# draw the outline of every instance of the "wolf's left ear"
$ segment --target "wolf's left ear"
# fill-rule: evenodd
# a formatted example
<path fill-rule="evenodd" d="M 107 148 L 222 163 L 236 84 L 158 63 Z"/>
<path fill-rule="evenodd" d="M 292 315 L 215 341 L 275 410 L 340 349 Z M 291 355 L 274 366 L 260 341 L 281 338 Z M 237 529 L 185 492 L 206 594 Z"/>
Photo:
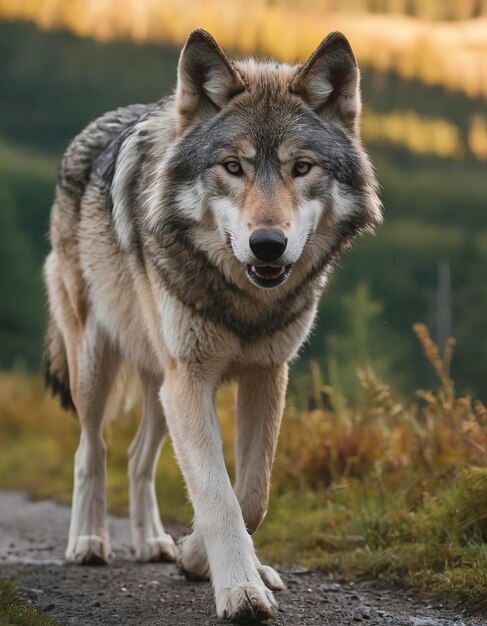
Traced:
<path fill-rule="evenodd" d="M 358 122 L 361 110 L 360 87 L 360 72 L 352 49 L 346 37 L 341 32 L 333 32 L 326 37 L 304 65 L 300 67 L 290 85 L 290 90 L 303 98 L 305 102 L 321 116 L 327 119 L 336 119 L 342 122 L 346 128 L 358 133 Z"/>
<path fill-rule="evenodd" d="M 181 131 L 193 123 L 204 121 L 215 114 L 237 94 L 245 90 L 246 86 L 241 77 L 224 52 L 210 34 L 203 30 L 197 29 L 190 34 L 181 54 L 178 66 L 178 75 L 176 97 L 180 127 Z"/>

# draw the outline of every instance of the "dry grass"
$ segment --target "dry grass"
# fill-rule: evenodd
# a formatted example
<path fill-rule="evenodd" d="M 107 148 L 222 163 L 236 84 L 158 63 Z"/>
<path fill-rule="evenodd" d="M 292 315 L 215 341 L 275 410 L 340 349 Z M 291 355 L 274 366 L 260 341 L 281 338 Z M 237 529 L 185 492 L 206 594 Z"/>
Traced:
<path fill-rule="evenodd" d="M 287 482 L 294 482 L 306 479 L 312 487 L 328 486 L 336 481 L 362 477 L 377 471 L 398 480 L 414 471 L 418 482 L 426 478 L 431 480 L 473 465 L 483 467 L 487 464 L 487 408 L 479 401 L 474 402 L 470 397 L 456 398 L 454 384 L 449 375 L 454 343 L 451 339 L 442 359 L 425 326 L 417 324 L 415 330 L 427 358 L 433 367 L 441 385 L 437 391 L 417 390 L 418 401 L 410 403 L 398 398 L 390 387 L 378 378 L 372 369 L 363 369 L 357 372 L 365 395 L 359 406 L 349 409 L 327 386 L 315 391 L 315 403 L 332 404 L 336 410 L 319 410 L 288 415 L 282 439 L 277 476 Z"/>
<path fill-rule="evenodd" d="M 405 402 L 369 368 L 359 371 L 364 397 L 357 407 L 349 408 L 333 390 L 323 385 L 317 367 L 313 366 L 315 404 L 321 408 L 311 412 L 287 411 L 275 466 L 270 511 L 255 539 L 262 556 L 273 562 L 296 562 L 323 569 L 340 578 L 363 578 L 414 587 L 430 595 L 448 595 L 468 603 L 470 608 L 484 608 L 487 576 L 487 408 L 469 397 L 457 397 L 450 372 L 454 341 L 450 341 L 443 358 L 422 324 L 414 328 L 425 354 L 438 377 L 438 389 L 417 391 L 417 398 Z M 65 414 L 43 391 L 39 379 L 10 374 L 0 376 L 0 487 L 28 490 L 32 495 L 69 501 L 71 486 L 72 460 L 78 437 L 78 420 Z M 121 417 L 109 431 L 109 506 L 114 511 L 127 511 L 126 450 L 138 422 L 133 414 Z M 157 473 L 158 492 L 163 518 L 189 523 L 192 513 L 169 445 L 164 449 Z M 233 388 L 225 387 L 218 397 L 225 451 L 231 474 L 233 470 Z"/>

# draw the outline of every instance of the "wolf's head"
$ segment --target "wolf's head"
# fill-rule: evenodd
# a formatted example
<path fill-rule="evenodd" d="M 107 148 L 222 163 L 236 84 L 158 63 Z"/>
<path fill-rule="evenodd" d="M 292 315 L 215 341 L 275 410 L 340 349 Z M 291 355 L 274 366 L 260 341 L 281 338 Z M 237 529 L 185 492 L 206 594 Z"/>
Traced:
<path fill-rule="evenodd" d="M 203 30 L 196 30 L 190 36 L 180 56 L 176 97 L 178 136 L 168 158 L 165 176 L 173 195 L 173 208 L 194 224 L 194 238 L 216 264 L 238 284 L 268 288 L 281 286 L 292 275 L 298 280 L 326 265 L 361 231 L 372 230 L 381 219 L 376 179 L 360 141 L 359 128 L 360 107 L 359 70 L 348 40 L 341 33 L 332 33 L 321 43 L 305 64 L 298 66 L 249 60 L 232 63 L 211 36 Z"/>

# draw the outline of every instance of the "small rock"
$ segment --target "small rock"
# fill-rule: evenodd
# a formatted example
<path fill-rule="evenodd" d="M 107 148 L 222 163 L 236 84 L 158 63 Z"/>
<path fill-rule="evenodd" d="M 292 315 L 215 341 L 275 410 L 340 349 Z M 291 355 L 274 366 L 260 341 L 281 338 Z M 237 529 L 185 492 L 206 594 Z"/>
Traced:
<path fill-rule="evenodd" d="M 311 570 L 304 568 L 297 568 L 292 570 L 292 574 L 295 575 L 305 575 L 311 573 Z"/>
<path fill-rule="evenodd" d="M 371 619 L 371 609 L 368 607 L 364 605 L 363 605 L 359 607 L 359 612 L 361 616 L 365 619 Z"/>
<path fill-rule="evenodd" d="M 341 589 L 341 585 L 338 583 L 326 583 L 320 586 L 320 590 L 327 592 L 339 592 Z"/>

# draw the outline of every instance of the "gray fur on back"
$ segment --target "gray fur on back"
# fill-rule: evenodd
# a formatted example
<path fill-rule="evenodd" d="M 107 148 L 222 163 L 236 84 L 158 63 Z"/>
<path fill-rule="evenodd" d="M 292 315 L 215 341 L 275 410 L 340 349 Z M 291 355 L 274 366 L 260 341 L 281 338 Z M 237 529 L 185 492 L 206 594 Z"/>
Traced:
<path fill-rule="evenodd" d="M 119 150 L 125 138 L 134 126 L 143 116 L 157 108 L 159 103 L 152 104 L 136 104 L 118 108 L 101 116 L 93 121 L 79 134 L 70 143 L 63 157 L 59 173 L 58 183 L 60 188 L 75 199 L 79 203 L 92 176 L 107 178 L 113 177 L 116 160 Z"/>

